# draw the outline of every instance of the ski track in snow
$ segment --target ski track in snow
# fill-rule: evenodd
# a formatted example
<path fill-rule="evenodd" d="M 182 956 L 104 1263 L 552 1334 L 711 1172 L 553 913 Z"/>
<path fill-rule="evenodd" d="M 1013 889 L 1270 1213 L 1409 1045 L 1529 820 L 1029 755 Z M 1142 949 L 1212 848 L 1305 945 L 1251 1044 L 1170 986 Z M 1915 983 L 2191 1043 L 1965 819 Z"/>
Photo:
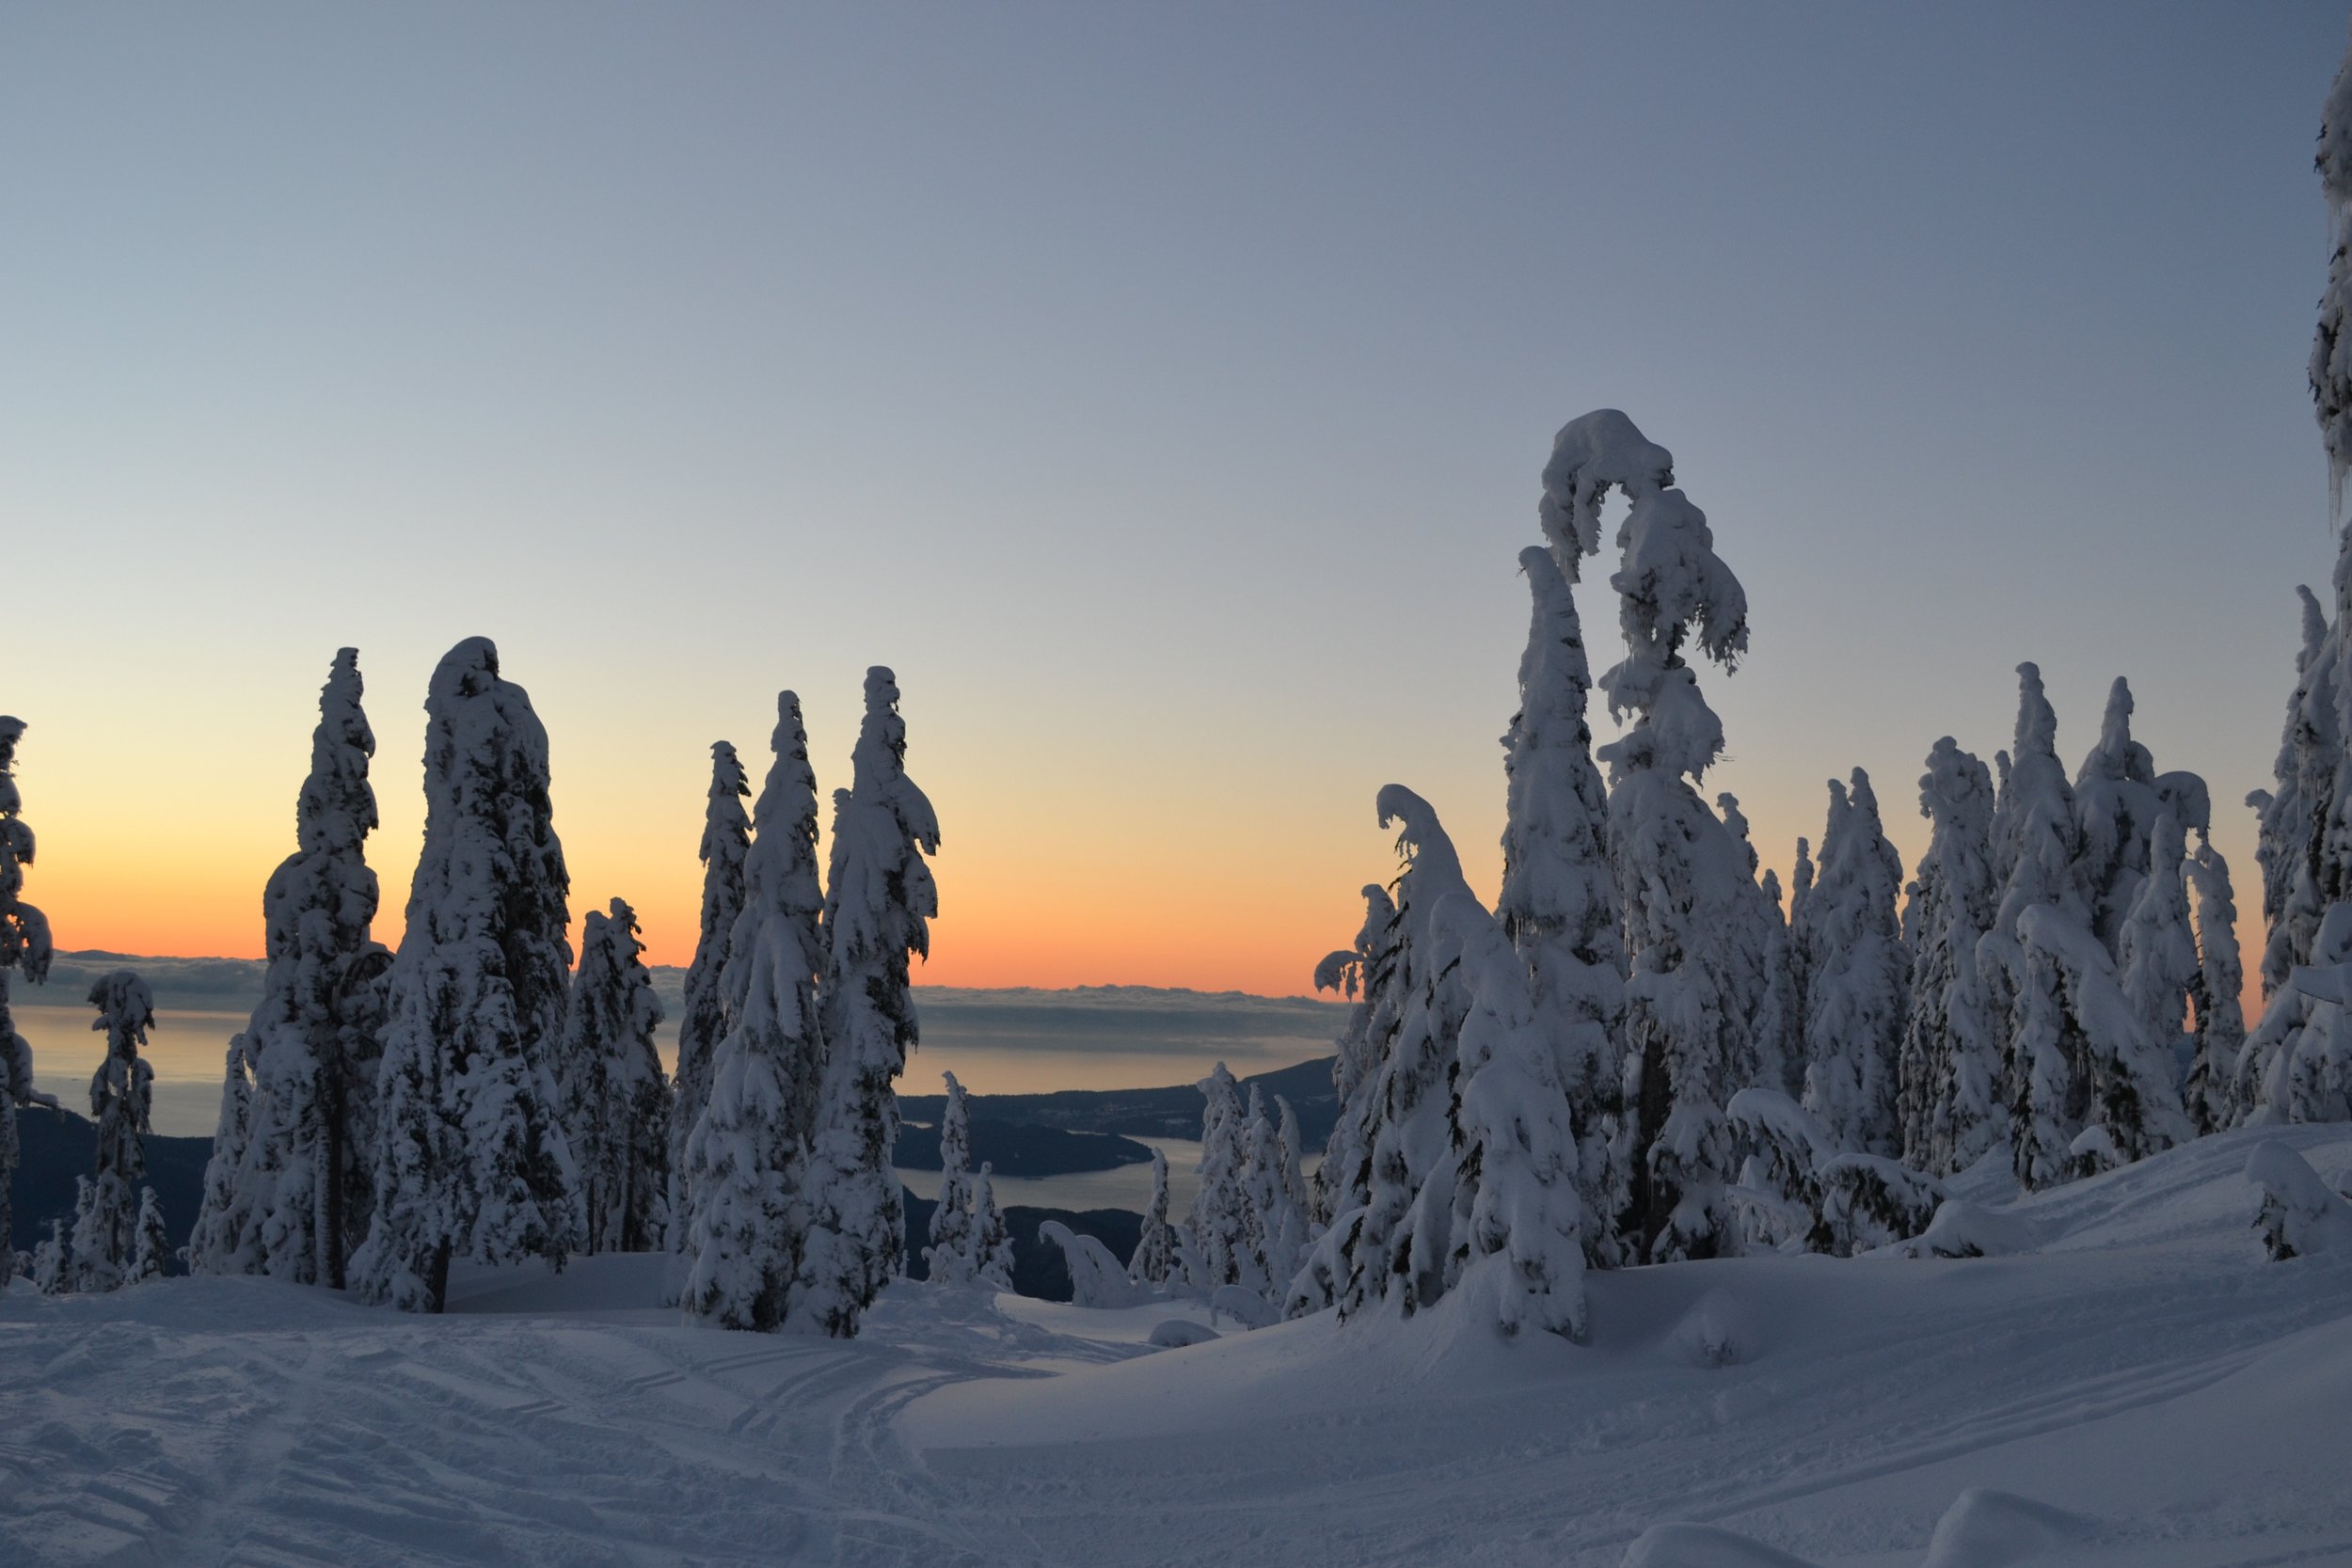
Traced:
<path fill-rule="evenodd" d="M 2226 1135 L 2023 1204 L 2046 1239 L 2036 1254 L 1960 1261 L 1763 1258 L 1595 1276 L 1593 1345 L 1497 1344 L 1462 1302 L 1411 1323 L 1300 1323 L 1177 1351 L 1149 1351 L 1151 1326 L 1189 1306 L 1103 1312 L 901 1284 L 853 1343 L 691 1329 L 656 1308 L 665 1259 L 627 1257 L 461 1277 L 446 1319 L 403 1318 L 316 1291 L 247 1279 L 172 1280 L 99 1298 L 45 1300 L 15 1287 L 0 1306 L 0 1561 L 8 1564 L 1616 1564 L 1645 1529 L 1670 1520 L 1715 1526 L 1838 1568 L 1922 1563 L 1938 1519 L 1972 1486 L 2017 1495 L 2096 1520 L 2091 1535 L 2029 1559 L 1968 1548 L 1964 1568 L 2028 1561 L 2181 1568 L 2352 1562 L 2352 1256 L 2263 1262 L 2241 1166 L 2259 1137 L 2281 1137 L 2336 1183 L 2352 1170 L 2352 1131 L 2319 1128 Z M 1710 1295 L 1733 1322 L 1740 1357 L 1721 1370 L 1698 1365 L 1687 1322 Z"/>

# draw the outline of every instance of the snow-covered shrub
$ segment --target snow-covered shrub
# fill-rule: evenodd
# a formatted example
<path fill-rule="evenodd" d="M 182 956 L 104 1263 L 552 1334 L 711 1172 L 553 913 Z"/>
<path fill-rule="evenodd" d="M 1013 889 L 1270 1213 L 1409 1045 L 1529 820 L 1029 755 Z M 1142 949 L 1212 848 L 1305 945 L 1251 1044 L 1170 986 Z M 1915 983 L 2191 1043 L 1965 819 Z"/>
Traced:
<path fill-rule="evenodd" d="M 1775 1090 L 1751 1088 L 1733 1097 L 1726 1111 L 1735 1148 L 1742 1157 L 1741 1180 L 1731 1192 L 1747 1240 L 1766 1247 L 1808 1250 L 1843 1258 L 1915 1235 L 1925 1228 L 1945 1195 L 1940 1183 L 1884 1157 L 1840 1149 L 1807 1110 Z"/>
<path fill-rule="evenodd" d="M 1810 1240 L 1814 1250 L 1844 1258 L 1915 1236 L 1925 1230 L 1947 1195 L 1940 1182 L 1886 1158 L 1848 1151 L 1834 1156 L 1820 1166 L 1814 1176 L 1816 1227 Z"/>
<path fill-rule="evenodd" d="M 1062 1254 L 1073 1284 L 1073 1305 L 1082 1307 L 1113 1309 L 1132 1307 L 1165 1298 L 1161 1291 L 1132 1279 L 1105 1246 L 1093 1237 L 1074 1233 L 1059 1221 L 1046 1220 L 1039 1227 L 1040 1239 L 1057 1246 Z"/>
<path fill-rule="evenodd" d="M 1127 1267 L 1127 1276 L 1135 1285 L 1153 1290 L 1165 1289 L 1176 1271 L 1175 1240 L 1168 1220 L 1168 1175 L 1165 1152 L 1157 1148 L 1152 1149 L 1152 1194 L 1141 1225 L 1137 1244 Z"/>
<path fill-rule="evenodd" d="M 2253 1221 L 2273 1261 L 2352 1246 L 2352 1203 L 2330 1190 L 2300 1154 L 2277 1140 L 2265 1140 L 2250 1152 L 2245 1167 L 2246 1179 L 2261 1193 Z"/>
<path fill-rule="evenodd" d="M 135 1222 L 135 1243 L 129 1275 L 132 1283 L 162 1277 L 166 1273 L 171 1249 L 159 1202 L 153 1188 L 142 1188 Z"/>

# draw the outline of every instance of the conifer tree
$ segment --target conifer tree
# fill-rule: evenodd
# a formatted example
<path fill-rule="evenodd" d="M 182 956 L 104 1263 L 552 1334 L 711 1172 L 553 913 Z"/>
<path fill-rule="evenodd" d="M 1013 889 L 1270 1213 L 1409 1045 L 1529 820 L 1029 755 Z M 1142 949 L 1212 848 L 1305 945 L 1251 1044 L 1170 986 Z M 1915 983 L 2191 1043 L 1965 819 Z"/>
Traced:
<path fill-rule="evenodd" d="M 1271 1299 L 1278 1299 L 1295 1273 L 1306 1237 L 1307 1220 L 1304 1208 L 1295 1200 L 1281 1131 L 1267 1111 L 1261 1086 L 1252 1083 L 1242 1132 L 1246 1228 L 1251 1273 L 1257 1282 L 1252 1288 Z"/>
<path fill-rule="evenodd" d="M 9 974 L 13 969 L 37 985 L 45 981 L 53 949 L 47 921 L 39 910 L 21 899 L 24 868 L 34 863 L 36 844 L 32 830 L 21 819 L 21 798 L 14 777 L 15 751 L 26 727 L 24 721 L 0 715 L 0 1290 L 4 1290 L 15 1268 L 15 1254 L 6 1241 L 12 1222 L 10 1193 L 20 1152 L 16 1113 L 21 1106 L 56 1106 L 56 1099 L 34 1088 L 32 1057 L 28 1043 L 15 1031 L 9 1008 Z"/>
<path fill-rule="evenodd" d="M 342 1284 L 345 1255 L 361 1238 L 368 1215 L 374 1077 L 379 1056 L 380 998 L 375 985 L 389 956 L 369 935 L 378 902 L 378 880 L 364 860 L 364 840 L 378 823 L 369 768 L 375 743 L 361 705 L 362 687 L 355 648 L 339 649 L 321 694 L 310 770 L 296 800 L 297 849 L 271 875 L 263 893 L 265 966 L 262 1001 L 230 1052 L 203 1208 L 190 1244 L 191 1267 L 208 1273 L 262 1273 L 298 1283 Z"/>
<path fill-rule="evenodd" d="M 588 911 L 560 1052 L 564 1123 L 569 1134 L 585 1212 L 584 1248 L 587 1252 L 652 1250 L 661 1244 L 667 1221 L 667 1157 L 672 1101 L 654 1038 L 663 1013 L 645 966 L 634 911 L 616 897 L 606 911 Z"/>
<path fill-rule="evenodd" d="M 1194 1259 L 1193 1285 L 1204 1294 L 1235 1283 L 1255 1289 L 1264 1284 L 1252 1268 L 1249 1197 L 1247 1182 L 1247 1125 L 1233 1077 L 1222 1061 L 1197 1085 L 1204 1100 L 1199 1185 L 1190 1210 L 1188 1229 Z"/>
<path fill-rule="evenodd" d="M 709 1098 L 713 1053 L 726 1032 L 723 978 L 734 927 L 745 905 L 745 862 L 751 841 L 751 821 L 741 801 L 750 794 L 745 771 L 732 744 L 723 741 L 712 744 L 713 768 L 698 856 L 705 869 L 698 942 L 684 981 L 669 1151 L 670 1188 L 668 1242 L 673 1251 L 685 1251 L 689 1244 L 691 1200 L 686 1193 L 688 1140 Z"/>
<path fill-rule="evenodd" d="M 2012 752 L 2002 752 L 2003 777 L 1993 821 L 1994 869 L 2001 887 L 1993 927 L 1979 944 L 1979 963 L 2005 1025 L 2004 1070 L 2015 1175 L 2029 1189 L 2064 1180 L 2074 1164 L 2073 1144 L 2088 1110 L 2089 1080 L 2080 1069 L 2087 1052 L 2077 1015 L 2067 1006 L 2065 956 L 2081 951 L 2066 935 L 2073 929 L 2097 946 L 2079 878 L 2081 836 L 2073 792 L 2056 754 L 2056 721 L 2036 665 L 2020 664 L 2020 707 Z M 2025 941 L 2025 916 L 2037 907 L 2054 910 L 2039 944 Z"/>
<path fill-rule="evenodd" d="M 816 858 L 818 832 L 816 784 L 797 695 L 780 692 L 771 767 L 754 809 L 755 834 L 743 862 L 744 898 L 729 941 L 721 982 L 728 1028 L 713 1051 L 708 1100 L 689 1138 L 686 1188 L 692 1210 L 688 1252 L 691 1259 L 682 1303 L 688 1314 L 729 1328 L 772 1332 L 785 1324 L 807 1220 L 802 1192 L 825 1045 L 819 1012 L 819 979 L 826 964 L 819 927 L 823 903 Z"/>
<path fill-rule="evenodd" d="M 167 1272 L 170 1247 L 159 1201 L 152 1187 L 143 1187 L 135 1221 L 135 1243 L 130 1275 L 133 1284 L 162 1277 Z"/>
<path fill-rule="evenodd" d="M 1635 1143 L 1626 1239 L 1631 1254 L 1650 1261 L 1712 1256 L 1724 1243 L 1723 1187 L 1728 1152 L 1719 1101 L 1733 1065 L 1751 1058 L 1753 1031 L 1770 990 L 1753 903 L 1763 899 L 1738 844 L 1692 787 L 1723 749 L 1723 732 L 1683 655 L 1690 646 L 1729 671 L 1748 645 L 1745 592 L 1716 552 L 1704 514 L 1673 485 L 1673 460 L 1615 410 L 1601 410 L 1571 422 L 1556 440 L 1554 463 L 1571 493 L 1594 506 L 1611 485 L 1623 488 L 1632 505 L 1618 532 L 1622 565 L 1611 580 L 1618 593 L 1626 657 L 1600 679 L 1613 715 L 1633 717 L 1629 731 L 1598 752 L 1611 770 L 1611 847 L 1629 963 L 1626 1083 Z"/>
<path fill-rule="evenodd" d="M 993 1190 L 993 1164 L 983 1162 L 973 1182 L 971 1256 L 973 1278 L 977 1282 L 1009 1293 L 1013 1289 L 1013 1255 L 1009 1234 Z"/>
<path fill-rule="evenodd" d="M 1805 1037 L 1808 1063 L 1804 1104 L 1838 1149 L 1891 1157 L 1901 1148 L 1897 1109 L 1899 1050 L 1906 1019 L 1910 959 L 1900 933 L 1896 899 L 1902 881 L 1899 860 L 1883 834 L 1875 797 L 1866 771 L 1854 768 L 1849 788 L 1830 782 L 1831 804 L 1820 871 L 1807 906 L 1817 966 L 1808 986 Z"/>
<path fill-rule="evenodd" d="M 33 1255 L 32 1280 L 35 1290 L 43 1295 L 57 1295 L 71 1289 L 71 1263 L 70 1249 L 65 1234 L 65 1222 L 61 1219 L 52 1219 L 48 1234 L 37 1246 Z M 87 1186 L 87 1179 L 78 1179 L 83 1186 Z"/>
<path fill-rule="evenodd" d="M 2121 980 L 2126 999 L 2158 1057 L 2170 1069 L 2193 1068 L 2195 1041 L 2185 1031 L 2191 993 L 2200 986 L 2201 967 L 2185 875 L 2186 848 L 2183 825 L 2169 812 L 2161 812 L 2153 826 L 2149 868 L 2117 933 Z"/>
<path fill-rule="evenodd" d="M 453 1257 L 497 1263 L 539 1254 L 556 1264 L 580 1244 L 582 1216 L 552 1068 L 571 962 L 567 927 L 568 876 L 550 816 L 548 739 L 523 689 L 501 678 L 495 645 L 481 637 L 461 641 L 440 661 L 428 687 L 424 844 L 406 907 L 405 934 L 389 971 L 373 1163 L 375 1204 L 367 1241 L 351 1260 L 352 1284 L 363 1296 L 417 1311 L 440 1311 Z"/>
<path fill-rule="evenodd" d="M 966 1091 L 951 1071 L 943 1073 L 947 1091 L 940 1130 L 942 1181 L 929 1228 L 930 1244 L 925 1253 L 930 1278 L 936 1283 L 968 1284 L 975 1275 L 974 1223 L 974 1189 L 970 1174 L 970 1143 Z"/>
<path fill-rule="evenodd" d="M 1760 880 L 1766 922 L 1765 962 L 1768 988 L 1764 1011 L 1759 1020 L 1758 1034 L 1762 1040 L 1778 1042 L 1771 1048 L 1779 1064 L 1778 1073 L 1756 1073 L 1758 1085 L 1793 1096 L 1802 1095 L 1804 1013 L 1794 934 L 1786 913 L 1782 890 L 1776 871 L 1765 868 Z"/>
<path fill-rule="evenodd" d="M 1169 1197 L 1166 1153 L 1155 1148 L 1152 1151 L 1153 1190 L 1140 1229 L 1137 1244 L 1128 1265 L 1128 1278 L 1136 1285 L 1155 1289 L 1165 1288 L 1176 1267 L 1174 1238 L 1168 1220 Z"/>
<path fill-rule="evenodd" d="M 893 1087 L 919 1034 L 909 981 L 909 958 L 928 954 L 928 921 L 938 913 L 936 888 L 926 857 L 936 853 L 941 836 L 932 806 L 904 770 L 906 740 L 895 679 L 888 668 L 873 667 L 866 675 L 865 716 L 852 759 L 852 788 L 837 793 L 825 909 L 827 1054 L 808 1191 L 811 1209 L 797 1321 L 837 1337 L 854 1336 L 862 1313 L 899 1266 L 905 1242 L 899 1185 L 890 1163 L 898 1119 Z"/>
<path fill-rule="evenodd" d="M 1935 742 L 1919 783 L 1921 814 L 1931 823 L 1930 842 L 1907 893 L 1914 931 L 1911 1001 L 1900 1056 L 1899 1103 L 1904 1164 L 1936 1176 L 1964 1169 L 2007 1139 L 2007 1110 L 2000 1092 L 2005 1024 L 1996 1014 L 1977 960 L 1978 946 L 1994 921 L 1994 902 L 1991 829 L 1994 800 L 1991 776 L 1979 760 L 1945 736 Z"/>
<path fill-rule="evenodd" d="M 1386 889 L 1374 883 L 1361 889 L 1367 911 L 1352 948 L 1330 952 L 1318 965 L 1313 978 L 1318 990 L 1342 990 L 1352 1002 L 1347 1024 L 1338 1040 L 1333 1070 L 1338 1117 L 1314 1180 L 1312 1218 L 1329 1227 L 1340 1213 L 1361 1208 L 1369 1199 L 1371 1144 L 1377 1109 L 1377 1084 L 1401 1017 L 1401 990 L 1396 961 L 1401 931 L 1396 906 Z M 1309 1310 L 1332 1305 L 1326 1293 Z"/>
<path fill-rule="evenodd" d="M 146 1175 L 142 1137 L 151 1131 L 153 1069 L 138 1054 L 154 1014 L 149 988 L 134 972 L 119 969 L 101 977 L 91 988 L 88 999 L 99 1014 L 91 1028 L 106 1035 L 106 1055 L 91 1082 L 90 1101 L 96 1134 L 93 1177 L 81 1189 L 72 1243 L 72 1289 L 83 1292 L 111 1291 L 122 1284 L 135 1260 L 138 1243 L 138 1193 Z"/>
<path fill-rule="evenodd" d="M 2236 1109 L 2233 1092 L 2246 1035 L 2241 998 L 2244 978 L 2235 927 L 2236 911 L 2227 862 L 2201 832 L 2199 845 L 2185 869 L 2194 896 L 2199 968 L 2190 992 L 2190 1014 L 2195 1044 L 2194 1063 L 2184 1094 L 2189 1115 L 2201 1134 L 2231 1126 Z"/>
<path fill-rule="evenodd" d="M 2103 718 L 2099 743 L 2086 757 L 2075 778 L 2074 798 L 2080 832 L 2078 879 L 2090 906 L 2092 927 L 2112 955 L 2118 952 L 2121 927 L 2150 868 L 2151 836 L 2162 805 L 2154 766 L 2148 749 L 2132 738 L 2129 725 L 2135 704 L 2126 680 L 2119 676 L 2113 683 Z"/>
<path fill-rule="evenodd" d="M 1502 883 L 1495 913 L 1528 968 L 1539 1028 L 1552 1043 L 1578 1147 L 1578 1180 L 1588 1218 L 1582 1233 L 1605 1260 L 1614 1256 L 1615 1220 L 1629 1201 L 1631 1148 L 1620 1094 L 1626 1000 L 1620 911 L 1608 859 L 1608 796 L 1593 756 L 1587 709 L 1592 677 L 1572 590 L 1584 556 L 1598 550 L 1598 496 L 1579 499 L 1576 469 L 1562 470 L 1556 459 L 1547 477 L 1541 515 L 1550 548 L 1529 547 L 1519 557 L 1533 597 L 1532 621 L 1518 676 L 1520 705 L 1503 739 L 1507 790 Z"/>
<path fill-rule="evenodd" d="M 1400 1261 L 1399 1249 L 1410 1246 L 1404 1222 L 1430 1175 L 1449 1156 L 1450 1105 L 1461 1022 L 1471 1003 L 1459 963 L 1464 919 L 1439 916 L 1451 900 L 1466 900 L 1484 916 L 1462 874 L 1457 853 L 1429 803 L 1407 788 L 1391 784 L 1378 792 L 1375 804 L 1381 826 L 1399 826 L 1398 849 L 1407 862 L 1395 885 L 1398 913 L 1391 978 L 1397 1013 L 1391 1042 L 1366 1091 L 1364 1197 L 1336 1214 L 1307 1276 L 1319 1295 L 1326 1287 L 1344 1317 L 1387 1295 Z M 1305 1310 L 1297 1291 L 1286 1309 Z M 1205 1244 L 1196 1223 L 1195 1245 Z"/>
<path fill-rule="evenodd" d="M 2276 790 L 2251 792 L 2247 799 L 2258 816 L 2257 862 L 2263 877 L 2263 910 L 2267 939 L 2263 951 L 2261 976 L 2265 1002 L 2284 984 L 2295 967 L 2308 962 L 2327 899 L 2320 883 L 2329 865 L 2324 854 L 2326 826 L 2342 756 L 2334 694 L 2333 634 L 2317 598 L 2307 586 L 2298 585 L 2302 637 L 2281 743 L 2274 767 Z"/>

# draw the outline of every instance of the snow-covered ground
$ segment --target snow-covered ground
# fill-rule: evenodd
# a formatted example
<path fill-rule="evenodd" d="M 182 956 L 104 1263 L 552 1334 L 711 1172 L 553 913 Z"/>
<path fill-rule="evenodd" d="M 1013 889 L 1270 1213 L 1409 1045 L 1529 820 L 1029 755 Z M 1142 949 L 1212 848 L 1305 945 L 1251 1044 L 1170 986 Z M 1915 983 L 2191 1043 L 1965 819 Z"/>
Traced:
<path fill-rule="evenodd" d="M 1494 1342 L 1468 1290 L 1415 1323 L 1309 1321 L 1169 1351 L 1147 1343 L 1172 1307 L 1109 1312 L 898 1284 L 853 1343 L 690 1330 L 655 1307 L 662 1259 L 630 1257 L 464 1276 L 450 1317 L 417 1320 L 256 1279 L 172 1279 L 94 1299 L 0 1296 L 0 1563 L 1049 1564 L 1836 1564 L 1988 1568 L 2012 1561 L 2179 1568 L 2352 1562 L 2352 1255 L 2265 1261 L 2241 1169 L 2262 1136 L 2280 1137 L 2340 1187 L 2352 1173 L 2352 1128 L 2229 1133 L 2012 1207 L 2024 1254 L 1963 1260 L 1752 1259 L 1595 1276 L 1592 1344 Z"/>

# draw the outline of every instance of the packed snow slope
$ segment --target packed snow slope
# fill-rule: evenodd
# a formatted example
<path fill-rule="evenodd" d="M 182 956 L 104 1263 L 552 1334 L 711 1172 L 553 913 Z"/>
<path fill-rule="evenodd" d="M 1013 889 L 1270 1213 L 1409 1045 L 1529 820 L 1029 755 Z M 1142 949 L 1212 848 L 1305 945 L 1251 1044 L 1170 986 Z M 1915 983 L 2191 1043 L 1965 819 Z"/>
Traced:
<path fill-rule="evenodd" d="M 1151 1347 L 1152 1329 L 1196 1307 L 1099 1311 L 899 1282 L 852 1343 L 687 1328 L 652 1301 L 666 1259 L 630 1256 L 464 1276 L 447 1318 L 413 1318 L 256 1278 L 168 1279 L 103 1297 L 43 1299 L 19 1285 L 0 1299 L 0 1562 L 248 1564 L 1279 1564 L 1994 1565 L 2026 1562 L 2180 1568 L 2352 1560 L 2352 1254 L 2268 1262 L 2251 1227 L 2246 1157 L 2266 1136 L 2299 1150 L 2332 1186 L 2352 1179 L 2352 1128 L 2232 1132 L 2001 1208 L 1977 1230 L 2019 1251 L 1966 1260 L 1766 1257 L 1594 1275 L 1592 1343 L 1495 1341 L 1473 1285 L 1416 1322 L 1296 1323 L 1172 1350 Z"/>

